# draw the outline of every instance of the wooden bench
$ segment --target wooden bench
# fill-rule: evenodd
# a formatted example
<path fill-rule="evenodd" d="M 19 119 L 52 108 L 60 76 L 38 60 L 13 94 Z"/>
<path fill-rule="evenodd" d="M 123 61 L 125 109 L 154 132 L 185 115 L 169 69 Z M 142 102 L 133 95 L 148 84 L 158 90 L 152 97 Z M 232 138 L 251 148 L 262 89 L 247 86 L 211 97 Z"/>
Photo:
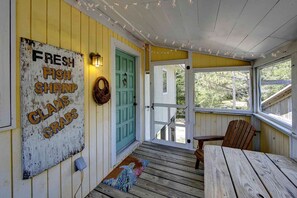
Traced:
<path fill-rule="evenodd" d="M 205 197 L 209 198 L 230 197 L 278 197 L 276 198 L 285 197 L 297 197 L 297 162 L 294 160 L 283 156 L 271 154 L 267 154 L 260 152 L 250 151 L 218 146 L 207 145 L 204 150 L 205 164 Z"/>

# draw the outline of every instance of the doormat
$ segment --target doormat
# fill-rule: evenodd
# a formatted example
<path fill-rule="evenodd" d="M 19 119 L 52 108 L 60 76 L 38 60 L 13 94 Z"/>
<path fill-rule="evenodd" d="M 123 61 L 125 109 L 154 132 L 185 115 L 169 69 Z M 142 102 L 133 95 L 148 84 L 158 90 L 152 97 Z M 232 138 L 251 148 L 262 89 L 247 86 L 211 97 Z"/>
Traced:
<path fill-rule="evenodd" d="M 106 176 L 102 182 L 102 183 L 113 187 L 119 190 L 126 192 L 128 192 L 131 187 L 135 184 L 137 179 L 141 174 L 143 171 L 147 166 L 149 162 L 148 160 L 141 159 L 130 156 L 129 156 L 122 161 L 107 177 Z"/>

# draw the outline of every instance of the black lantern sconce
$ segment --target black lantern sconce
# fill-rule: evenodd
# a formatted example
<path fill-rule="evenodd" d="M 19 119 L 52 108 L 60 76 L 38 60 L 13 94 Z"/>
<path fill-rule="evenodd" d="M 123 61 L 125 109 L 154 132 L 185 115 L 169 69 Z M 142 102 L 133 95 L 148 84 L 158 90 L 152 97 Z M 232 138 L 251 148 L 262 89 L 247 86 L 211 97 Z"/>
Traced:
<path fill-rule="evenodd" d="M 103 57 L 98 53 L 94 54 L 96 53 L 91 53 L 90 55 L 91 63 L 93 66 L 98 67 L 103 66 Z"/>

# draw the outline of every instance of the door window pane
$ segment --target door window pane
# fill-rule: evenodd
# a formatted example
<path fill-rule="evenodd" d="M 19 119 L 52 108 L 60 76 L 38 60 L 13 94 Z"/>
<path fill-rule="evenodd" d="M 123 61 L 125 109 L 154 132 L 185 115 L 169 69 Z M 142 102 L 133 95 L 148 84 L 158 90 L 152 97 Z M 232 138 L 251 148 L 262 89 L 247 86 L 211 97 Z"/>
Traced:
<path fill-rule="evenodd" d="M 171 104 L 185 105 L 185 72 L 185 65 L 183 64 L 179 64 L 175 65 L 166 65 L 154 66 L 154 103 Z"/>

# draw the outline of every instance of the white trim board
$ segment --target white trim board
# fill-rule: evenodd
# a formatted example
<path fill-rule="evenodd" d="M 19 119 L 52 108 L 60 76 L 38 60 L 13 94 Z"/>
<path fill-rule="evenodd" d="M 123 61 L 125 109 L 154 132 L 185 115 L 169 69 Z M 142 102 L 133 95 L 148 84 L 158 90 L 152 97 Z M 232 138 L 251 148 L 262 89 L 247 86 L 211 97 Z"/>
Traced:
<path fill-rule="evenodd" d="M 251 70 L 252 68 L 253 67 L 248 65 L 246 66 L 236 66 L 220 67 L 209 67 L 197 68 L 193 68 L 193 73 L 200 72 L 208 72 L 225 71 L 240 71 Z"/>
<path fill-rule="evenodd" d="M 132 35 L 132 34 L 125 30 L 123 28 L 116 24 L 111 23 L 108 19 L 104 17 L 100 17 L 98 12 L 90 10 L 88 10 L 83 6 L 78 6 L 75 0 L 64 0 L 64 1 L 77 9 L 88 16 L 94 19 L 98 22 L 107 27 L 113 31 L 119 34 L 137 46 L 137 47 L 144 48 L 144 42 L 141 41 Z"/>
<path fill-rule="evenodd" d="M 154 67 L 153 66 L 169 65 L 180 64 L 184 64 L 188 62 L 188 59 L 178 59 L 176 60 L 160 61 L 152 61 L 150 64 L 150 66 Z"/>
<path fill-rule="evenodd" d="M 143 87 L 143 82 L 141 74 L 141 54 L 137 51 L 128 46 L 121 42 L 111 37 L 111 54 L 110 52 L 111 68 L 110 72 L 111 80 L 111 125 L 111 158 L 112 168 L 121 161 L 123 160 L 127 153 L 130 153 L 137 147 L 133 144 L 126 149 L 122 153 L 117 156 L 116 151 L 116 83 L 115 85 L 116 79 L 115 73 L 116 69 L 116 62 L 115 58 L 116 53 L 116 49 L 123 51 L 131 55 L 135 56 L 136 62 L 135 66 L 136 82 L 136 103 L 138 104 L 136 107 L 136 142 L 142 142 L 143 138 L 144 124 L 143 125 L 144 117 L 144 101 L 143 94 L 144 96 Z"/>
<path fill-rule="evenodd" d="M 8 2 L 10 9 L 8 9 L 8 17 L 7 15 L 1 19 L 8 22 L 9 29 L 1 29 L 0 31 L 4 35 L 0 34 L 3 38 L 6 34 L 2 32 L 8 31 L 8 38 L 7 38 L 9 46 L 8 51 L 7 50 L 6 46 L 1 46 L 0 45 L 1 50 L 1 53 L 5 55 L 4 52 L 7 51 L 7 55 L 10 57 L 5 57 L 6 61 L 8 59 L 9 64 L 3 66 L 8 66 L 10 71 L 9 72 L 10 78 L 9 80 L 10 82 L 8 90 L 5 90 L 5 94 L 10 94 L 10 97 L 9 104 L 3 104 L 9 106 L 10 106 L 10 111 L 5 113 L 10 116 L 10 124 L 2 127 L 0 125 L 0 132 L 15 128 L 16 126 L 16 0 L 11 0 Z M 5 6 L 4 4 L 1 8 L 5 9 L 7 13 L 7 11 Z M 2 14 L 7 14 L 4 12 L 2 12 Z M 6 49 L 2 49 L 1 47 L 3 47 Z"/>
<path fill-rule="evenodd" d="M 290 143 L 291 144 L 290 155 L 292 157 L 297 158 L 297 108 L 295 104 L 296 104 L 297 100 L 297 60 L 297 52 L 296 52 L 291 55 L 292 66 L 292 106 L 293 107 L 292 114 L 292 135 Z M 296 66 L 293 66 L 294 65 Z"/>

